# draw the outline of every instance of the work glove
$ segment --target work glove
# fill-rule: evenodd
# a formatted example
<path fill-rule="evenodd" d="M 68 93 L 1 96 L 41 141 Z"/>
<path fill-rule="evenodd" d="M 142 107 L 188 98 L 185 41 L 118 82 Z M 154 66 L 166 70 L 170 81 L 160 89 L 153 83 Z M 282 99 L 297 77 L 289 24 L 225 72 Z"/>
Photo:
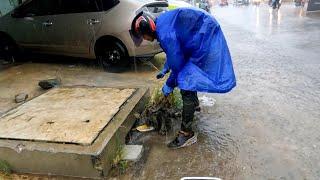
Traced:
<path fill-rule="evenodd" d="M 170 87 L 165 84 L 162 89 L 162 91 L 165 97 L 166 97 L 172 93 L 174 89 L 175 88 Z"/>
<path fill-rule="evenodd" d="M 157 74 L 156 78 L 158 79 L 162 79 L 165 75 L 165 73 L 161 72 L 158 74 Z"/>

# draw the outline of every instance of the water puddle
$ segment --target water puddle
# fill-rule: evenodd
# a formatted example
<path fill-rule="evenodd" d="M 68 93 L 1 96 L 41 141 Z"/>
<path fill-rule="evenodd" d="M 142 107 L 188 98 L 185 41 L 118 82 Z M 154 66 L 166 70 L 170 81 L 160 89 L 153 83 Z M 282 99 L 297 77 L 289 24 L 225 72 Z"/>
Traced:
<path fill-rule="evenodd" d="M 204 106 L 213 107 L 215 105 L 216 101 L 214 98 L 204 95 L 202 96 L 200 96 L 199 99 L 200 103 Z"/>
<path fill-rule="evenodd" d="M 216 104 L 216 100 L 214 98 L 207 95 L 201 95 L 199 98 L 200 105 L 201 109 L 201 113 L 206 113 L 210 114 L 214 113 L 215 108 L 214 107 Z"/>

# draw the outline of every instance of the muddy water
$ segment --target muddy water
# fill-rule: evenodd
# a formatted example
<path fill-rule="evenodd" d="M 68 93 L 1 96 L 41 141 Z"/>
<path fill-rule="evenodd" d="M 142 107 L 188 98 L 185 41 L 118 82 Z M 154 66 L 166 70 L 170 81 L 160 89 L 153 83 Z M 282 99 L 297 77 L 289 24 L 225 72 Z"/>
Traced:
<path fill-rule="evenodd" d="M 195 176 L 206 177 L 217 177 L 225 179 L 237 179 L 243 168 L 239 158 L 239 142 L 237 137 L 234 137 L 232 131 L 236 130 L 230 122 L 230 120 L 224 118 L 224 113 L 217 111 L 215 105 L 216 99 L 205 94 L 200 94 L 200 100 L 202 111 L 201 113 L 196 113 L 194 128 L 198 135 L 198 143 L 190 147 L 184 149 L 172 150 L 168 149 L 166 146 L 174 137 L 179 130 L 181 120 L 178 118 L 172 122 L 173 129 L 165 135 L 161 135 L 157 132 L 145 133 L 137 133 L 135 137 L 128 143 L 135 144 L 143 144 L 145 147 L 145 155 L 142 160 L 131 167 L 125 175 L 123 175 L 115 178 L 124 179 L 128 178 L 135 179 L 179 179 L 183 177 Z"/>
<path fill-rule="evenodd" d="M 200 176 L 219 177 L 225 179 L 235 179 L 237 178 L 242 168 L 238 158 L 239 154 L 239 149 L 237 139 L 230 134 L 231 129 L 226 129 L 225 121 L 213 120 L 212 117 L 215 114 L 209 114 L 197 114 L 196 121 L 194 129 L 198 132 L 198 143 L 188 148 L 176 150 L 170 150 L 165 146 L 174 138 L 174 133 L 169 133 L 165 136 L 162 136 L 155 132 L 145 134 L 136 141 L 136 144 L 144 144 L 146 149 L 144 158 L 134 166 L 129 169 L 126 175 L 117 177 L 121 179 L 125 179 L 129 177 L 133 179 L 180 179 L 181 177 L 194 176 Z M 179 122 L 178 120 L 174 126 L 179 126 Z"/>

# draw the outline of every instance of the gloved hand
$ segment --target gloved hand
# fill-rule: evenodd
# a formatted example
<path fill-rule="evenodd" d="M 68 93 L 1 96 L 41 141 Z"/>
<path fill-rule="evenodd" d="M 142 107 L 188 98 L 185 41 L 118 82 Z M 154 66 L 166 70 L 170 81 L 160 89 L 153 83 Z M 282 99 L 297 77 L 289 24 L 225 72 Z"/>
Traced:
<path fill-rule="evenodd" d="M 162 91 L 165 97 L 166 97 L 173 92 L 174 88 L 170 87 L 165 84 L 162 89 Z"/>
<path fill-rule="evenodd" d="M 163 78 L 165 75 L 163 72 L 159 72 L 161 73 L 157 74 L 156 78 L 159 79 Z"/>

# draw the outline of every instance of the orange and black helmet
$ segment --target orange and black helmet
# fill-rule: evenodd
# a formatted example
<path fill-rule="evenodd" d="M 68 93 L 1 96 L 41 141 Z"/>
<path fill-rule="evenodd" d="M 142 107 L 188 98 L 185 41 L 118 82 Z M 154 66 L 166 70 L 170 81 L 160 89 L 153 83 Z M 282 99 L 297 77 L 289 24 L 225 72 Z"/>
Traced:
<path fill-rule="evenodd" d="M 156 27 L 155 23 L 154 18 L 153 16 L 145 12 L 140 12 L 134 19 L 131 26 L 131 33 L 134 37 L 133 38 L 136 45 L 138 45 L 135 40 L 141 40 L 143 35 L 145 34 L 150 35 L 154 35 L 155 31 L 156 31 Z"/>

